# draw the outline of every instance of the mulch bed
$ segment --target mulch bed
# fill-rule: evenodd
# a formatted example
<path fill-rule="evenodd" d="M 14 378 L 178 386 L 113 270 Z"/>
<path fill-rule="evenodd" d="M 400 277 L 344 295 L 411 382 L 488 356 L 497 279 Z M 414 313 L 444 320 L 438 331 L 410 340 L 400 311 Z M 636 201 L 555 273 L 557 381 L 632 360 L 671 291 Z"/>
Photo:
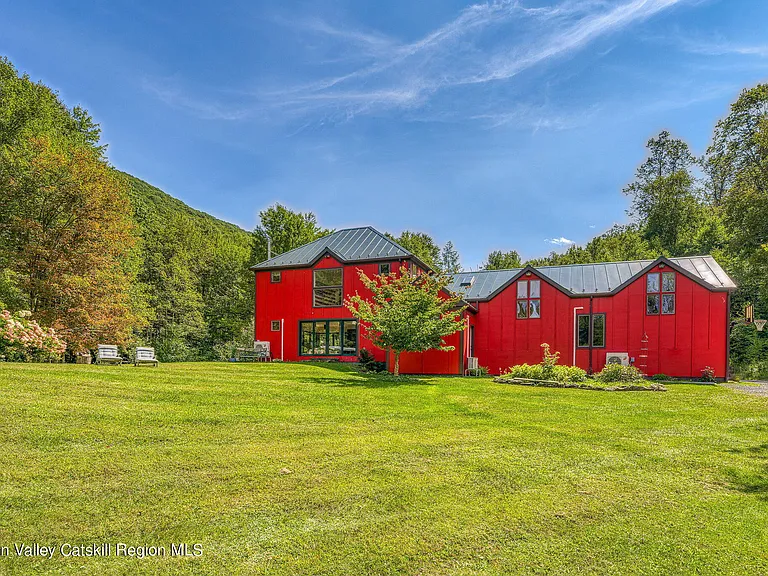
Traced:
<path fill-rule="evenodd" d="M 664 392 L 668 389 L 661 384 L 656 383 L 642 384 L 617 384 L 614 386 L 600 386 L 586 382 L 577 383 L 542 380 L 535 380 L 519 378 L 511 378 L 500 376 L 493 379 L 495 383 L 513 384 L 536 387 L 557 388 L 570 388 L 587 390 L 617 392 L 618 391 L 644 391 Z"/>

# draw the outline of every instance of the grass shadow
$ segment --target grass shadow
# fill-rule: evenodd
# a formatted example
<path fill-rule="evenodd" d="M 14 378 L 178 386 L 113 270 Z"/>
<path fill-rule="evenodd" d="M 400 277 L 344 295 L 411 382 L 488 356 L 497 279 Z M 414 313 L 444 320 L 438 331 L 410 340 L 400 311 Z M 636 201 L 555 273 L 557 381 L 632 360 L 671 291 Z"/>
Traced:
<path fill-rule="evenodd" d="M 312 363 L 319 367 L 345 374 L 347 377 L 332 378 L 312 377 L 303 380 L 320 384 L 331 384 L 338 387 L 352 387 L 385 388 L 419 385 L 435 385 L 424 377 L 416 375 L 406 375 L 395 377 L 388 372 L 376 373 L 361 372 L 357 366 L 341 362 L 335 363 L 331 362 L 323 363 Z"/>
<path fill-rule="evenodd" d="M 759 466 L 751 470 L 735 469 L 728 469 L 727 473 L 732 487 L 741 492 L 757 496 L 761 500 L 768 501 L 768 443 L 764 443 L 759 445 L 742 449 L 729 449 L 728 452 L 744 454 L 759 462 Z"/>

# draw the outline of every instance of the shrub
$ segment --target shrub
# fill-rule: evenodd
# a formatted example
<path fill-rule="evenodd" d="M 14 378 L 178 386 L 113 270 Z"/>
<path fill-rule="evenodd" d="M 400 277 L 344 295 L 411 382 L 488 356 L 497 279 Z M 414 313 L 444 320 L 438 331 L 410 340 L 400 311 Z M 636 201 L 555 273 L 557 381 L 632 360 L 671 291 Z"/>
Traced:
<path fill-rule="evenodd" d="M 670 380 L 670 377 L 662 373 L 657 373 L 649 378 L 653 381 L 666 381 Z"/>
<path fill-rule="evenodd" d="M 536 365 L 523 364 L 510 367 L 507 371 L 501 375 L 512 378 L 519 378 L 533 380 L 551 380 L 559 382 L 583 382 L 587 380 L 586 372 L 578 367 L 572 366 L 558 365 L 559 357 L 559 352 L 550 353 L 550 346 L 545 343 L 541 345 L 543 353 L 543 359 L 541 363 Z"/>
<path fill-rule="evenodd" d="M 704 382 L 716 382 L 715 376 L 715 372 L 713 368 L 709 366 L 707 366 L 701 370 L 701 376 L 700 380 Z"/>
<path fill-rule="evenodd" d="M 614 382 L 624 383 L 635 382 L 643 379 L 643 375 L 635 366 L 626 366 L 619 364 L 607 364 L 603 369 L 603 370 L 595 375 L 595 379 L 604 383 L 616 383 Z"/>
<path fill-rule="evenodd" d="M 59 359 L 66 349 L 66 344 L 55 332 L 52 328 L 43 328 L 37 322 L 28 319 L 30 312 L 20 312 L 14 315 L 4 309 L 0 314 L 0 358 L 9 361 L 46 361 Z"/>
<path fill-rule="evenodd" d="M 376 361 L 374 355 L 367 348 L 362 348 L 359 354 L 358 361 L 362 369 L 368 372 L 384 372 L 386 369 L 386 363 L 384 362 Z"/>
<path fill-rule="evenodd" d="M 541 365 L 529 365 L 524 363 L 519 365 L 513 366 L 503 373 L 503 375 L 512 378 L 519 378 L 537 380 L 544 380 L 544 373 Z"/>
<path fill-rule="evenodd" d="M 575 366 L 558 365 L 554 367 L 553 379 L 559 382 L 575 382 L 573 383 L 584 382 L 587 380 L 587 373 L 582 369 Z"/>

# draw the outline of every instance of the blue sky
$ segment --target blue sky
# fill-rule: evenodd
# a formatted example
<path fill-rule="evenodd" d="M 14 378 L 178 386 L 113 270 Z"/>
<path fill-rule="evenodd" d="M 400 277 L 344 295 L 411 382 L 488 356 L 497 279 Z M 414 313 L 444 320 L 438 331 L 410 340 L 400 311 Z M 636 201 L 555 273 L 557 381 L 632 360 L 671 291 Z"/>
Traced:
<path fill-rule="evenodd" d="M 130 2 L 126 0 L 50 2 L 0 0 L 0 49 L 18 68 L 58 90 L 68 105 L 84 104 L 101 125 L 112 163 L 196 207 L 249 229 L 255 225 L 258 211 L 279 200 L 294 209 L 315 211 L 322 225 L 338 228 L 369 224 L 394 234 L 406 229 L 429 232 L 439 242 L 454 241 L 466 267 L 478 266 L 491 249 L 516 249 L 528 258 L 563 249 L 569 241 L 584 242 L 618 222 L 626 222 L 627 199 L 620 192 L 644 157 L 644 142 L 664 128 L 687 140 L 698 154 L 706 147 L 713 125 L 743 88 L 768 79 L 768 3 L 763 0 L 573 0 L 470 3 L 447 0 L 398 1 Z"/>

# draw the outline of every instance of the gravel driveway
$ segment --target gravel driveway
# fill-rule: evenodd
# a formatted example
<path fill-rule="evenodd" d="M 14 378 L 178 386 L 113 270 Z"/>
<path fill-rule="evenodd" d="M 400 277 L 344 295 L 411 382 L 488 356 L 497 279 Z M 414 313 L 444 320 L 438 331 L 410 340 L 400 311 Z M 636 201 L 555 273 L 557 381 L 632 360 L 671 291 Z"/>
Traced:
<path fill-rule="evenodd" d="M 768 382 L 762 381 L 757 382 L 753 382 L 746 384 L 738 384 L 732 383 L 724 384 L 722 385 L 737 391 L 759 396 L 768 397 Z"/>

